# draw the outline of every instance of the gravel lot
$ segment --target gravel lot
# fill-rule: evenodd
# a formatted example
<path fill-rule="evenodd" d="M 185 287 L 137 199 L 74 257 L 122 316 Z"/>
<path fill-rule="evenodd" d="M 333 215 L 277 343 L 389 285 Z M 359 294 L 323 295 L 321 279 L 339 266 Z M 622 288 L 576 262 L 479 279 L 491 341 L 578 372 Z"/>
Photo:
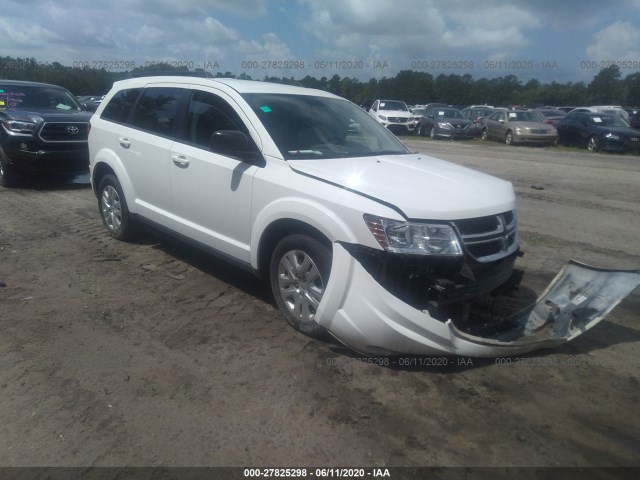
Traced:
<path fill-rule="evenodd" d="M 445 359 L 446 365 L 414 367 L 372 365 L 339 345 L 311 340 L 289 328 L 273 305 L 267 289 L 250 276 L 176 242 L 150 232 L 131 245 L 109 239 L 101 224 L 96 201 L 87 185 L 31 182 L 15 190 L 0 189 L 0 417 L 0 466 L 558 466 L 638 466 L 640 462 L 640 358 L 640 291 L 629 296 L 599 325 L 569 345 L 512 360 L 511 366 L 494 360 Z M 640 156 L 599 154 L 553 148 L 510 147 L 477 141 L 451 142 L 407 138 L 405 143 L 416 150 L 484 171 L 512 181 L 518 193 L 524 256 L 517 265 L 526 270 L 524 287 L 540 292 L 569 258 L 601 267 L 640 269 Z"/>

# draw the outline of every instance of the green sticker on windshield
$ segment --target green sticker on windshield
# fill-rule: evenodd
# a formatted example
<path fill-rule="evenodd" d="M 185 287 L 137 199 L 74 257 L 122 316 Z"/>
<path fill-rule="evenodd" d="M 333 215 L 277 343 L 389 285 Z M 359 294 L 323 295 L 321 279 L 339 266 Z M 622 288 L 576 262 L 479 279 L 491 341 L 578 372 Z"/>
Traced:
<path fill-rule="evenodd" d="M 263 112 L 268 113 L 272 111 L 268 106 L 263 106 L 260 108 Z"/>

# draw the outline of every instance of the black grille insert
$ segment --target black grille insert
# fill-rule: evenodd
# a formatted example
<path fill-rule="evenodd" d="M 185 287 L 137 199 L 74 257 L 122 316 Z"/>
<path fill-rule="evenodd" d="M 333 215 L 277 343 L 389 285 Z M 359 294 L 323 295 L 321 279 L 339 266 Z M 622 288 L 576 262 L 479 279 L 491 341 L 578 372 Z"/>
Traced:
<path fill-rule="evenodd" d="M 86 142 L 88 137 L 88 122 L 47 122 L 42 127 L 38 136 L 45 142 Z"/>

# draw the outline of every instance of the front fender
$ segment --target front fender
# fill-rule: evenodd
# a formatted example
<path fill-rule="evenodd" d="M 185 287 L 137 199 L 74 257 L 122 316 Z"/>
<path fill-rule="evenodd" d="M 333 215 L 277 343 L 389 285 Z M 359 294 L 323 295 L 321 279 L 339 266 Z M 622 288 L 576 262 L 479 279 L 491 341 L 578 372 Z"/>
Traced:
<path fill-rule="evenodd" d="M 259 249 L 257 248 L 264 233 L 272 223 L 283 219 L 294 220 L 304 223 L 318 230 L 332 242 L 339 240 L 354 243 L 356 242 L 356 236 L 352 229 L 332 210 L 326 206 L 312 199 L 297 197 L 286 197 L 271 202 L 258 213 L 254 221 L 251 236 L 251 251 L 250 260 L 253 267 L 258 268 Z"/>

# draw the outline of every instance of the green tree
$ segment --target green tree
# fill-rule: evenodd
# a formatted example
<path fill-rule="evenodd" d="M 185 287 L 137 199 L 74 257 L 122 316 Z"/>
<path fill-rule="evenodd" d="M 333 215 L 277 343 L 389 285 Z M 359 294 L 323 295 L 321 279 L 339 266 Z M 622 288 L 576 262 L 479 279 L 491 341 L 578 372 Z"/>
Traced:
<path fill-rule="evenodd" d="M 616 104 L 621 103 L 622 86 L 620 81 L 621 75 L 619 67 L 614 64 L 601 70 L 588 86 L 589 103 L 594 104 Z"/>

